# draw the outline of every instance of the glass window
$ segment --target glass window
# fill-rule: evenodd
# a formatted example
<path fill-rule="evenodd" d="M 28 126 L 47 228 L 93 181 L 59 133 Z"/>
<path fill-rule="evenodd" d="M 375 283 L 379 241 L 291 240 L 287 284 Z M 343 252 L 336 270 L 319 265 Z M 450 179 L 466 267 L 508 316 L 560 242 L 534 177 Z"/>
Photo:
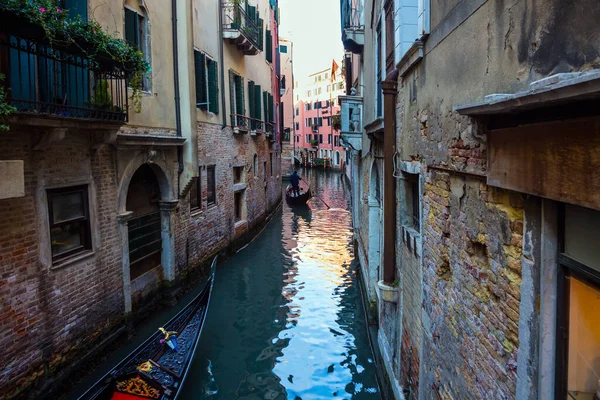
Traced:
<path fill-rule="evenodd" d="M 53 262 L 59 261 L 70 256 L 86 251 L 91 250 L 91 238 L 89 221 L 88 198 L 87 186 L 78 186 L 69 188 L 48 190 L 49 217 L 50 222 L 51 249 Z"/>
<path fill-rule="evenodd" d="M 241 183 L 243 182 L 244 167 L 234 167 L 233 170 L 234 184 Z"/>
<path fill-rule="evenodd" d="M 216 204 L 216 185 L 215 166 L 207 166 L 207 205 Z"/>
<path fill-rule="evenodd" d="M 150 62 L 150 51 L 148 38 L 149 34 L 149 28 L 146 16 L 130 8 L 124 8 L 125 16 L 125 40 L 134 48 L 142 53 L 146 61 Z M 150 83 L 151 75 L 149 73 L 144 75 L 141 84 L 143 90 L 150 90 Z"/>

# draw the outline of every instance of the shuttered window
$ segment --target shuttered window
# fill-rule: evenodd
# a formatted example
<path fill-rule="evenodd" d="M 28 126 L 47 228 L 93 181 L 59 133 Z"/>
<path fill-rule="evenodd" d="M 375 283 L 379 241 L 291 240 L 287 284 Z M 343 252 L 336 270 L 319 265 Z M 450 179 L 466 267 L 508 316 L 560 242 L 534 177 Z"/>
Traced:
<path fill-rule="evenodd" d="M 249 107 L 250 117 L 252 118 L 250 122 L 250 127 L 253 131 L 257 129 L 257 125 L 255 120 L 256 116 L 256 106 L 254 94 L 255 90 L 255 86 L 254 82 L 249 80 L 248 82 L 249 102 Z"/>
<path fill-rule="evenodd" d="M 264 23 L 263 19 L 259 18 L 258 19 L 258 27 L 259 31 L 258 42 L 258 46 L 260 50 L 263 50 L 264 44 Z"/>
<path fill-rule="evenodd" d="M 253 118 L 260 120 L 262 119 L 261 95 L 261 87 L 260 85 L 256 85 L 254 89 L 254 93 L 249 93 L 250 96 L 254 98 L 255 110 L 255 114 L 254 112 Z M 262 122 L 258 124 L 257 129 L 264 129 Z"/>
<path fill-rule="evenodd" d="M 125 8 L 125 38 L 128 43 L 133 47 L 139 51 L 140 45 L 139 22 L 138 13 L 132 10 Z"/>
<path fill-rule="evenodd" d="M 198 51 L 194 51 L 195 72 L 196 86 L 196 106 L 203 110 L 207 110 L 213 113 L 219 113 L 218 90 L 218 69 L 217 62 L 208 57 L 203 53 Z"/>
<path fill-rule="evenodd" d="M 232 70 L 230 70 L 229 73 L 230 100 L 230 104 L 232 117 L 232 126 L 246 126 L 246 120 L 242 117 L 246 115 L 245 114 L 244 89 L 243 78 Z"/>
<path fill-rule="evenodd" d="M 270 122 L 274 122 L 274 98 L 270 93 L 268 96 L 269 114 L 269 120 Z"/>
<path fill-rule="evenodd" d="M 273 44 L 272 35 L 270 30 L 266 30 L 266 40 L 265 53 L 266 61 L 271 62 L 272 62 L 272 54 Z"/>

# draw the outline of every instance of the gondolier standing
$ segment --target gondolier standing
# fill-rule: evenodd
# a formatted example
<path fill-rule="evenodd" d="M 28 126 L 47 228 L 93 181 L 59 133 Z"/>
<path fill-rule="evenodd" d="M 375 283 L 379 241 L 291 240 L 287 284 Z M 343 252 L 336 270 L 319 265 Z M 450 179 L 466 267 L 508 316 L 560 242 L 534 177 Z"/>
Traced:
<path fill-rule="evenodd" d="M 292 186 L 292 192 L 297 196 L 301 195 L 300 194 L 299 182 L 303 179 L 297 174 L 297 171 L 294 171 L 292 175 L 291 175 L 289 179 Z"/>

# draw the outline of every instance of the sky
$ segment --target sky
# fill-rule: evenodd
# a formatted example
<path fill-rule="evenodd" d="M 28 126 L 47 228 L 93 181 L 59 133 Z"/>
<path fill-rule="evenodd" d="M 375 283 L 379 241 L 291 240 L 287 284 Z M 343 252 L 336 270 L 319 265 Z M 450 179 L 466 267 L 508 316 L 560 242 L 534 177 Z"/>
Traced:
<path fill-rule="evenodd" d="M 340 14 L 340 0 L 279 0 L 280 15 L 280 37 L 292 40 L 293 46 L 294 79 L 303 82 L 309 74 L 325 69 L 330 68 L 333 57 L 339 63 L 343 55 L 343 47 L 341 41 Z"/>

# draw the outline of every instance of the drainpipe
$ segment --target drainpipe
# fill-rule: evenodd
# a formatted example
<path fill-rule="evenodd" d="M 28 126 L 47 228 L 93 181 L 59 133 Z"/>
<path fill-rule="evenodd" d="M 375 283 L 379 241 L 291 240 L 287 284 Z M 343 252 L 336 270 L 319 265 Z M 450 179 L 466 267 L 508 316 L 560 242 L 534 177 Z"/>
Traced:
<path fill-rule="evenodd" d="M 225 94 L 225 83 L 224 60 L 224 51 L 223 28 L 223 6 L 222 1 L 219 1 L 219 23 L 218 32 L 220 45 L 219 50 L 220 69 L 221 91 L 222 115 L 223 121 L 222 126 L 224 130 L 227 125 L 226 101 Z"/>
<path fill-rule="evenodd" d="M 177 49 L 178 47 L 177 18 L 177 0 L 172 0 L 172 24 L 173 46 L 173 56 L 174 78 L 174 92 L 176 124 L 176 134 L 178 137 L 182 137 L 181 120 L 180 95 L 179 82 L 179 66 Z M 178 166 L 178 193 L 180 193 L 180 180 L 179 178 L 183 172 L 183 150 L 181 146 L 177 146 Z"/>
<path fill-rule="evenodd" d="M 382 83 L 382 88 L 384 96 L 384 177 L 383 181 L 384 195 L 384 209 L 383 222 L 384 220 L 383 277 L 384 283 L 391 284 L 395 281 L 395 266 L 396 256 L 395 252 L 396 238 L 396 182 L 394 176 L 394 163 L 396 124 L 396 106 L 397 84 L 399 72 L 397 68 L 390 72 Z"/>

